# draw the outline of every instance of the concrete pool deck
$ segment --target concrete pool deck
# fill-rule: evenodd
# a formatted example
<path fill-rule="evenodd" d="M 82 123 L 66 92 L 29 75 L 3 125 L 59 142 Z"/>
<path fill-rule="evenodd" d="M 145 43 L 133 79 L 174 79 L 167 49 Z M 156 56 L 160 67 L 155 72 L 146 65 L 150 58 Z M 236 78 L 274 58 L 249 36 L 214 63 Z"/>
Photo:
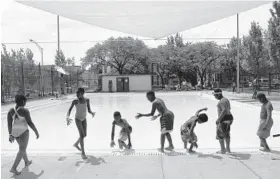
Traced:
<path fill-rule="evenodd" d="M 18 169 L 23 173 L 18 176 L 13 176 L 9 171 L 14 157 L 8 155 L 2 156 L 1 173 L 1 178 L 6 179 L 10 178 L 23 179 L 109 179 L 113 178 L 118 179 L 201 179 L 220 179 L 224 178 L 229 179 L 276 179 L 280 174 L 279 165 L 280 167 L 280 152 L 275 151 L 275 153 L 245 152 L 240 153 L 238 152 L 227 155 L 223 155 L 206 153 L 187 154 L 183 151 L 165 155 L 155 152 L 148 152 L 122 153 L 109 154 L 88 153 L 88 160 L 82 160 L 78 154 L 57 154 L 31 155 L 29 158 L 33 160 L 33 164 L 27 168 L 23 168 L 23 161 Z"/>
<path fill-rule="evenodd" d="M 156 150 L 159 145 L 159 121 L 152 122 L 148 119 L 135 120 L 134 116 L 138 112 L 150 112 L 151 105 L 146 99 L 144 94 L 134 93 L 122 94 L 85 94 L 91 101 L 92 109 L 97 112 L 94 119 L 88 118 L 88 136 L 85 142 L 85 146 L 89 159 L 84 162 L 72 146 L 78 136 L 76 126 L 72 125 L 67 127 L 65 121 L 66 113 L 74 96 L 64 100 L 32 102 L 28 103 L 31 112 L 32 118 L 40 133 L 40 137 L 37 141 L 32 130 L 30 134 L 30 142 L 28 148 L 28 153 L 33 163 L 30 167 L 24 169 L 22 175 L 14 177 L 21 179 L 52 179 L 71 178 L 84 179 L 90 178 L 147 179 L 172 179 L 219 179 L 223 178 L 232 179 L 276 179 L 280 174 L 279 168 L 280 164 L 280 138 L 269 138 L 268 143 L 274 151 L 270 153 L 263 153 L 258 151 L 259 140 L 256 135 L 260 110 L 259 106 L 232 100 L 232 110 L 236 118 L 232 127 L 232 155 L 219 155 L 215 153 L 219 146 L 215 138 L 216 100 L 206 92 L 170 92 L 156 94 L 167 102 L 167 106 L 175 113 L 175 124 L 172 136 L 176 152 L 166 155 L 159 154 Z M 109 147 L 112 121 L 112 113 L 118 109 L 133 127 L 132 144 L 135 151 L 120 153 Z M 209 117 L 208 124 L 198 125 L 195 131 L 198 137 L 198 153 L 193 155 L 185 154 L 185 150 L 180 150 L 183 146 L 180 136 L 180 125 L 201 107 L 209 107 L 207 113 Z M 12 177 L 9 171 L 16 154 L 18 146 L 8 142 L 7 122 L 5 113 L 9 106 L 2 106 L 1 125 L 1 159 L 1 177 L 7 179 Z M 280 111 L 274 110 L 274 126 L 271 134 L 280 133 Z M 18 169 L 22 171 L 23 161 Z"/>

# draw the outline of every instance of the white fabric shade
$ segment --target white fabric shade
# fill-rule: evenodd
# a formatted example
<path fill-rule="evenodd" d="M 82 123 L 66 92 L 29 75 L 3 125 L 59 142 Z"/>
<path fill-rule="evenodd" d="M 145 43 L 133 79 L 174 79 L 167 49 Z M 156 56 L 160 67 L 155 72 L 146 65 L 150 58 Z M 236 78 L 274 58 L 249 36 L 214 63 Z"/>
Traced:
<path fill-rule="evenodd" d="M 60 73 L 66 75 L 70 74 L 67 72 L 62 68 L 58 66 L 55 66 L 56 70 Z"/>
<path fill-rule="evenodd" d="M 99 27 L 122 32 L 139 36 L 154 38 L 160 38 L 199 26 L 205 24 L 246 11 L 271 2 L 267 0 L 259 1 L 175 1 L 99 1 L 92 0 L 82 1 L 64 1 L 66 0 L 55 1 L 31 0 L 27 1 L 17 0 L 17 2 L 67 18 L 90 24 Z"/>

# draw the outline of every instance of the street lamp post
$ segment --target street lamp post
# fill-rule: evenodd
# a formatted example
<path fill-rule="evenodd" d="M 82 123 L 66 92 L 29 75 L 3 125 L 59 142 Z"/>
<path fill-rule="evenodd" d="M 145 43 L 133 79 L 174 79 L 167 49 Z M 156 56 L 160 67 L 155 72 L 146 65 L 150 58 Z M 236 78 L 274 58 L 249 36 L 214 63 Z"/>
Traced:
<path fill-rule="evenodd" d="M 43 60 L 43 48 L 35 41 L 31 39 L 29 39 L 30 41 L 31 42 L 35 44 L 38 48 L 41 53 L 41 59 L 42 67 L 44 65 Z M 41 76 L 42 85 L 43 95 L 44 97 L 44 71 Z"/>

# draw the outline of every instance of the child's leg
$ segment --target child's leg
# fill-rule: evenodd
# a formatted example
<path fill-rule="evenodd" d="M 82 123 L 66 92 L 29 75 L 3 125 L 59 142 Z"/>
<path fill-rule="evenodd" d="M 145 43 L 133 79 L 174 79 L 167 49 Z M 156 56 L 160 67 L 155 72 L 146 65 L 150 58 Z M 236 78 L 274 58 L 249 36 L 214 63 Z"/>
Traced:
<path fill-rule="evenodd" d="M 220 152 L 223 154 L 226 153 L 224 141 L 224 139 L 220 139 L 219 141 L 221 150 Z"/>
<path fill-rule="evenodd" d="M 187 142 L 184 141 L 184 149 L 187 149 Z"/>
<path fill-rule="evenodd" d="M 84 145 L 84 139 L 86 135 L 86 124 L 87 126 L 86 120 L 82 121 L 78 119 L 75 119 L 76 124 L 79 132 L 80 138 L 78 141 L 80 142 L 81 149 L 82 153 L 82 157 L 85 158 L 86 158 L 85 154 Z"/>
<path fill-rule="evenodd" d="M 170 149 L 174 149 L 174 148 L 172 140 L 170 133 L 166 133 L 166 136 L 169 143 L 169 147 Z"/>
<path fill-rule="evenodd" d="M 226 143 L 226 151 L 230 153 L 231 153 L 230 146 L 230 138 L 227 138 L 225 139 Z"/>
<path fill-rule="evenodd" d="M 161 141 L 160 139 L 161 143 L 161 151 L 164 152 L 165 136 L 165 134 L 161 134 Z"/>
<path fill-rule="evenodd" d="M 25 157 L 25 161 L 27 165 L 29 162 L 26 154 L 27 144 L 28 146 L 29 135 L 29 131 L 26 131 L 26 132 L 22 134 L 23 135 L 18 138 L 16 138 L 17 143 L 18 141 L 19 146 L 19 150 L 17 154 L 16 158 L 10 171 L 10 172 L 16 174 L 14 175 L 18 175 L 21 173 L 17 171 L 17 168 L 20 162 L 23 157 L 23 155 L 26 155 Z"/>
<path fill-rule="evenodd" d="M 265 138 L 260 137 L 261 141 L 261 144 L 262 142 L 264 149 L 265 147 L 265 150 L 269 151 L 270 149 L 267 143 Z"/>

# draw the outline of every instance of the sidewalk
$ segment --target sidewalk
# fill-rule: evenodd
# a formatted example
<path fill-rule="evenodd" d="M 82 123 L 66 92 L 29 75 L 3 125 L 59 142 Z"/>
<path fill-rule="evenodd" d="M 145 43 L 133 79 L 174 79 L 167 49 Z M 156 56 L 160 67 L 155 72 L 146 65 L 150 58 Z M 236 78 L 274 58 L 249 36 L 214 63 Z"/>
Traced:
<path fill-rule="evenodd" d="M 94 178 L 104 179 L 184 179 L 188 178 L 193 179 L 259 179 L 276 179 L 280 174 L 279 165 L 280 167 L 280 155 L 278 151 L 276 154 L 254 153 L 234 153 L 230 155 L 225 155 L 198 153 L 190 155 L 181 152 L 173 153 L 169 155 L 164 155 L 157 153 L 143 153 L 119 153 L 119 155 L 108 155 L 88 154 L 88 159 L 83 161 L 78 154 L 66 155 L 34 155 L 29 158 L 33 160 L 33 164 L 28 168 L 24 168 L 21 175 L 13 178 L 24 179 L 81 179 L 96 179 Z M 15 156 L 2 156 L 2 170 L 1 177 L 4 179 L 11 178 L 12 174 L 8 173 Z M 21 171 L 23 165 L 23 161 L 18 170 Z"/>

